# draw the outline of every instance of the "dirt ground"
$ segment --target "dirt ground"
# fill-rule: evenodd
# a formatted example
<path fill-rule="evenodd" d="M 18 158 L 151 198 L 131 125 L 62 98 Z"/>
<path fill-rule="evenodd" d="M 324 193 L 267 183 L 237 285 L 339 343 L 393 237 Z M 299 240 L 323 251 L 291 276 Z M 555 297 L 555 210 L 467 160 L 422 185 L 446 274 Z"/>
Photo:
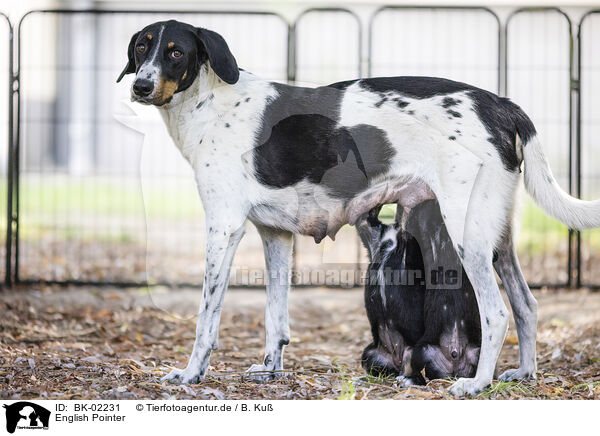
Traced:
<path fill-rule="evenodd" d="M 285 352 L 286 374 L 279 380 L 269 384 L 256 384 L 244 379 L 244 370 L 262 359 L 264 336 L 264 291 L 231 289 L 227 294 L 220 331 L 219 348 L 213 354 L 207 378 L 199 385 L 177 386 L 160 383 L 160 377 L 174 367 L 183 367 L 190 353 L 195 331 L 195 314 L 201 294 L 198 290 L 79 288 L 37 287 L 0 292 L 0 399 L 284 399 L 445 399 L 450 380 L 436 380 L 421 388 L 400 388 L 394 380 L 366 377 L 359 364 L 360 353 L 371 339 L 360 290 L 297 289 L 292 291 L 290 299 L 291 341 Z M 538 380 L 529 382 L 497 382 L 476 398 L 600 399 L 600 291 L 535 291 L 539 303 Z M 499 372 L 518 364 L 518 343 L 512 323 L 499 362 Z"/>

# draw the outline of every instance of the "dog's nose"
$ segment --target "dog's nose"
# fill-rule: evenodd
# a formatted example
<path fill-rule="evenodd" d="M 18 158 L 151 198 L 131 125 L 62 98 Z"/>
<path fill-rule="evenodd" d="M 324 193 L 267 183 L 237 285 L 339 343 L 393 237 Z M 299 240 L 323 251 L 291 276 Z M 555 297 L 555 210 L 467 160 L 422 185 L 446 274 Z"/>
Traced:
<path fill-rule="evenodd" d="M 151 94 L 154 88 L 154 85 L 152 81 L 145 79 L 136 79 L 133 85 L 133 90 L 136 95 L 143 97 L 145 97 Z"/>
<path fill-rule="evenodd" d="M 458 351 L 456 350 L 452 350 L 451 352 L 451 356 L 454 360 L 455 359 L 458 357 Z"/>

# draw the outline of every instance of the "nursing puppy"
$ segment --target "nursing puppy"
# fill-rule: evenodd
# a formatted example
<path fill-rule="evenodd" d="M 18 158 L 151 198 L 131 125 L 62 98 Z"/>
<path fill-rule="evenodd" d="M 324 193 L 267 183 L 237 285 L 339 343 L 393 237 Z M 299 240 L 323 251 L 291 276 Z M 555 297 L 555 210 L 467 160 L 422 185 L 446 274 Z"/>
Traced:
<path fill-rule="evenodd" d="M 365 305 L 373 336 L 373 342 L 365 348 L 361 361 L 364 369 L 374 375 L 399 376 L 404 385 L 425 384 L 420 370 L 424 369 L 428 379 L 452 377 L 472 377 L 476 371 L 481 341 L 481 332 L 476 299 L 471 285 L 454 251 L 436 202 L 428 201 L 417 207 L 407 216 L 403 217 L 403 227 L 397 222 L 386 226 L 377 218 L 380 208 L 373 209 L 357 226 L 358 233 L 369 252 L 370 260 L 365 288 Z M 442 266 L 434 270 L 425 267 L 426 264 L 446 265 L 446 271 Z M 421 252 L 419 241 L 425 249 Z"/>

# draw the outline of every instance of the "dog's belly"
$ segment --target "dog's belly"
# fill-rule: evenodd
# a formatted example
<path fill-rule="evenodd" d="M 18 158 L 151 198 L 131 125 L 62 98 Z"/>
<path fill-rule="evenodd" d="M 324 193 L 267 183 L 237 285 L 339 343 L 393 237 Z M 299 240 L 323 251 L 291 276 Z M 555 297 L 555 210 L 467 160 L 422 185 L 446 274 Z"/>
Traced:
<path fill-rule="evenodd" d="M 348 222 L 346 211 L 347 200 L 330 195 L 326 187 L 303 181 L 291 187 L 275 190 L 269 190 L 266 196 L 257 204 L 252 207 L 248 215 L 249 219 L 254 223 L 290 231 L 294 233 L 310 236 L 318 243 L 328 235 L 334 240 L 337 231 Z"/>
<path fill-rule="evenodd" d="M 291 187 L 279 190 L 270 190 L 269 199 L 254 206 L 249 213 L 249 219 L 256 223 L 289 231 L 313 237 L 317 244 L 328 235 L 332 240 L 342 226 L 349 223 L 354 225 L 361 215 L 367 213 L 375 207 L 388 203 L 398 203 L 407 210 L 426 200 L 435 198 L 434 194 L 425 183 L 417 179 L 404 179 L 396 178 L 376 183 L 365 189 L 356 193 L 350 198 L 342 198 L 332 195 L 328 188 L 324 186 L 303 181 Z"/>

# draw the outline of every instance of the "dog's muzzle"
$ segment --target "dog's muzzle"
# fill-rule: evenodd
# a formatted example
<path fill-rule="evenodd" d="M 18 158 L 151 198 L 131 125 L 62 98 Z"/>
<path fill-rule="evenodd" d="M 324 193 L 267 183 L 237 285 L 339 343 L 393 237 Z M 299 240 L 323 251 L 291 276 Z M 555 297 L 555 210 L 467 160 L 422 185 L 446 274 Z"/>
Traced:
<path fill-rule="evenodd" d="M 147 97 L 153 92 L 154 88 L 154 84 L 151 80 L 139 78 L 134 81 L 132 89 L 135 96 L 143 98 Z"/>

